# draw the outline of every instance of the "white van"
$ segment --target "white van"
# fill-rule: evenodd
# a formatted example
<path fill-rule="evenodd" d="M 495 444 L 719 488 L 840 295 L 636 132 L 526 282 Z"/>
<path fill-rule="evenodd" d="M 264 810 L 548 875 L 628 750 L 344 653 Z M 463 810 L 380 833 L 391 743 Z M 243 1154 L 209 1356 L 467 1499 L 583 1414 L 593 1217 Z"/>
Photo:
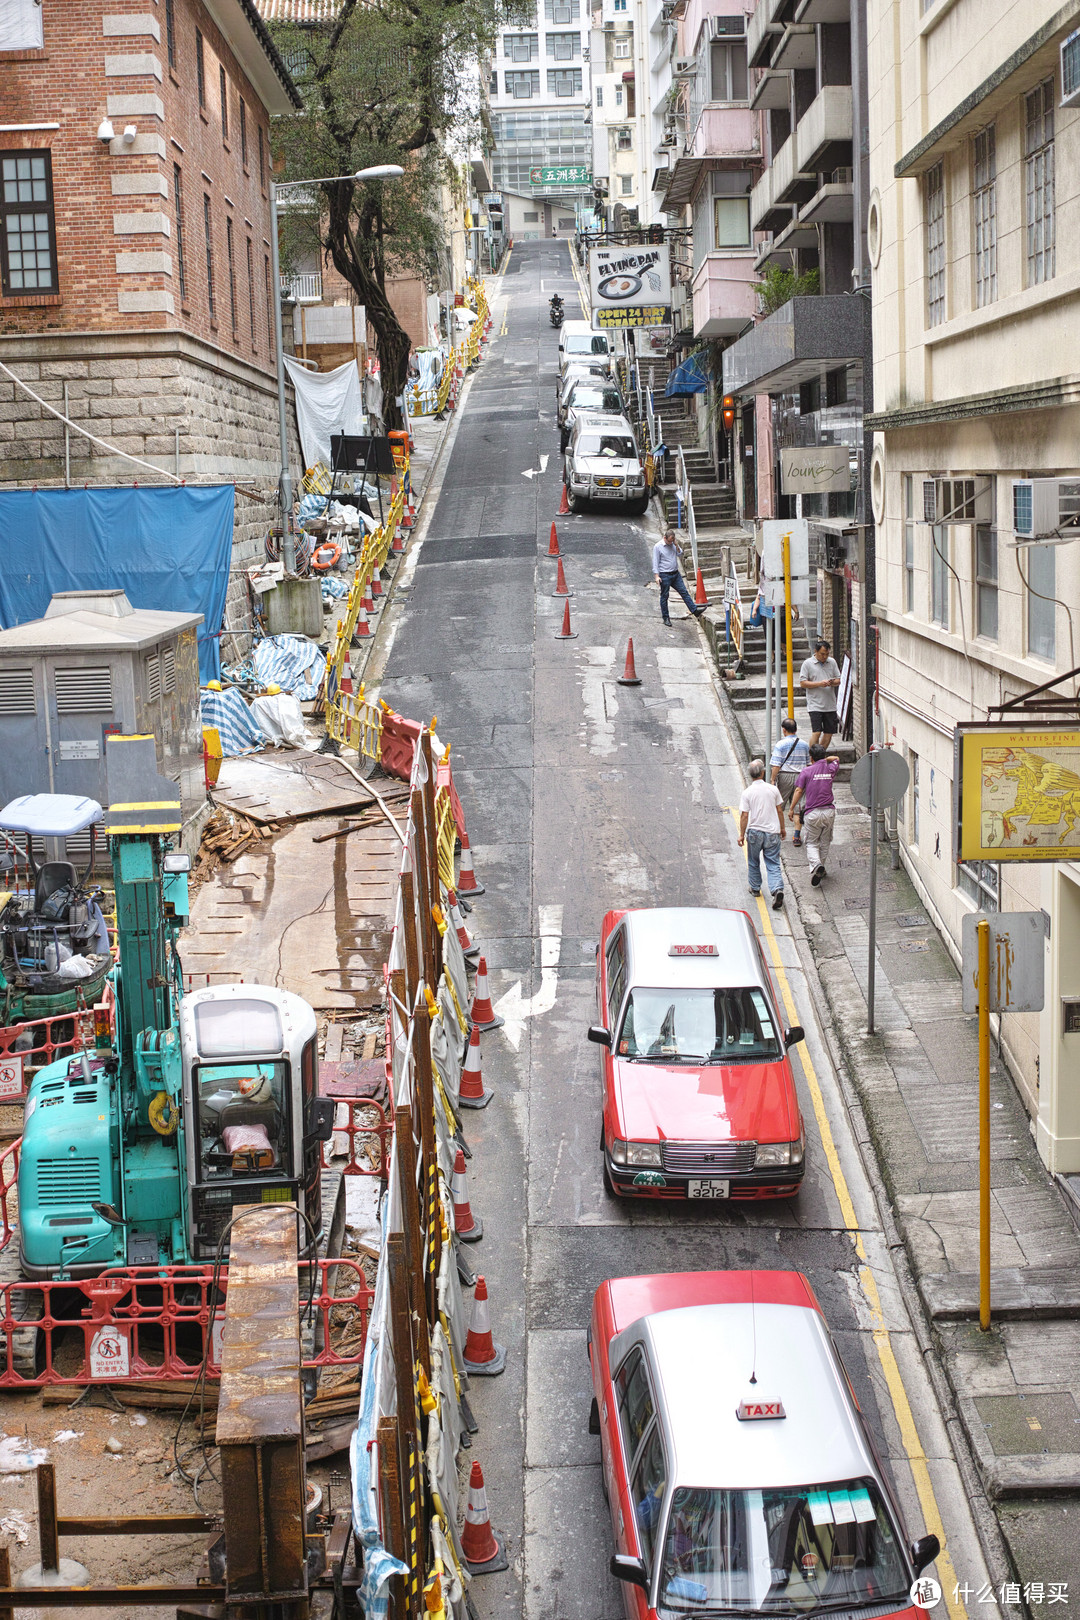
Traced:
<path fill-rule="evenodd" d="M 583 320 L 567 320 L 560 330 L 559 347 L 559 369 L 561 374 L 574 359 L 587 359 L 591 362 L 606 360 L 609 372 L 614 368 L 614 351 L 611 337 L 606 333 L 594 331 L 588 322 Z"/>

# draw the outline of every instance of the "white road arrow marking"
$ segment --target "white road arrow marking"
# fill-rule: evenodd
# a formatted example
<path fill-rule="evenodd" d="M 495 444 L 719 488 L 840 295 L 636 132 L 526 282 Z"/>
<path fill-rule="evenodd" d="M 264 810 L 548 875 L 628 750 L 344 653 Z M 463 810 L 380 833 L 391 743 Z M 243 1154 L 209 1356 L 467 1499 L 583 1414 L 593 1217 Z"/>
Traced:
<path fill-rule="evenodd" d="M 545 454 L 539 456 L 540 464 L 539 469 L 533 468 L 523 471 L 522 476 L 531 479 L 541 475 L 545 472 L 550 458 Z"/>
<path fill-rule="evenodd" d="M 539 475 L 538 473 L 538 469 L 532 468 L 522 472 L 522 476 L 531 479 Z"/>
<path fill-rule="evenodd" d="M 543 1015 L 551 1010 L 555 1004 L 557 992 L 558 968 L 561 945 L 563 908 L 559 906 L 540 906 L 539 911 L 539 933 L 541 949 L 541 984 L 536 994 L 527 998 L 522 996 L 521 981 L 517 981 L 500 999 L 495 1006 L 496 1013 L 506 1019 L 503 1032 L 515 1050 L 519 1048 L 527 1019 Z"/>
<path fill-rule="evenodd" d="M 540 473 L 543 474 L 546 470 L 550 457 L 546 454 L 541 454 L 539 459 L 540 461 Z"/>

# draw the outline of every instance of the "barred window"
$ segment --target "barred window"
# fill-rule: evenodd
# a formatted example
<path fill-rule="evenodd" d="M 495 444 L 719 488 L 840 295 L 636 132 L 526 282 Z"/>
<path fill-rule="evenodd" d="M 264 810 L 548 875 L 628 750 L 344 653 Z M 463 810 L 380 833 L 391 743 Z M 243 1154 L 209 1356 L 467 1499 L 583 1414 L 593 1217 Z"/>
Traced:
<path fill-rule="evenodd" d="M 248 150 L 246 105 L 244 99 L 239 98 L 239 123 L 241 156 L 242 166 L 246 170 L 248 166 Z"/>
<path fill-rule="evenodd" d="M 236 335 L 238 326 L 233 222 L 231 218 L 226 219 L 226 239 L 229 282 L 231 324 L 234 335 Z"/>
<path fill-rule="evenodd" d="M 930 327 L 944 322 L 946 311 L 945 271 L 945 223 L 943 166 L 939 163 L 927 172 L 925 179 L 925 217 L 927 296 L 927 318 Z"/>
<path fill-rule="evenodd" d="M 30 293 L 54 293 L 58 291 L 58 282 L 50 151 L 12 151 L 0 154 L 0 180 L 2 184 L 0 203 L 0 265 L 3 293 L 9 296 Z"/>
<path fill-rule="evenodd" d="M 1025 144 L 1027 254 L 1028 285 L 1034 285 L 1053 278 L 1056 272 L 1054 79 L 1050 79 L 1026 97 Z"/>
<path fill-rule="evenodd" d="M 178 282 L 181 303 L 185 302 L 187 293 L 184 245 L 182 179 L 180 167 L 174 163 L 173 168 L 174 204 Z"/>
<path fill-rule="evenodd" d="M 211 213 L 211 205 L 209 195 L 204 193 L 204 225 L 207 295 L 208 310 L 211 321 L 216 319 Z"/>
<path fill-rule="evenodd" d="M 264 271 L 267 324 L 268 351 L 271 359 L 275 359 L 275 328 L 271 288 L 271 279 L 270 258 L 267 253 L 264 257 Z"/>
<path fill-rule="evenodd" d="M 974 143 L 974 175 L 973 198 L 975 250 L 975 287 L 977 308 L 995 302 L 997 295 L 997 270 L 996 259 L 997 237 L 996 202 L 996 139 L 994 125 L 976 135 Z"/>
<path fill-rule="evenodd" d="M 200 108 L 205 108 L 206 100 L 205 67 L 203 34 L 196 28 L 195 40 L 196 54 L 197 95 Z"/>
<path fill-rule="evenodd" d="M 166 30 L 167 58 L 169 67 L 175 69 L 177 65 L 175 31 L 174 0 L 166 0 L 165 10 Z"/>
<path fill-rule="evenodd" d="M 505 86 L 506 94 L 512 96 L 516 99 L 527 99 L 540 94 L 540 75 L 539 70 L 525 71 L 509 71 L 505 73 Z"/>
<path fill-rule="evenodd" d="M 549 94 L 561 97 L 567 97 L 582 92 L 582 69 L 549 69 L 547 73 L 547 85 Z"/>

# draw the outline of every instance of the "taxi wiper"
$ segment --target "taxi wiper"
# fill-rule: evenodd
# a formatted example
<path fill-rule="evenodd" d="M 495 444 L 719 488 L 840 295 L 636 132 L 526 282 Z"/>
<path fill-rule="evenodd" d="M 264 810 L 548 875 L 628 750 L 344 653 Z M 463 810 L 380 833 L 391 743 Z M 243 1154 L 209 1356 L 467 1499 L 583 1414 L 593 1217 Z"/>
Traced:
<path fill-rule="evenodd" d="M 908 1601 L 908 1592 L 893 1594 L 873 1595 L 865 1594 L 816 1603 L 807 1608 L 797 1611 L 803 1615 L 819 1614 L 849 1609 L 867 1608 L 895 1602 L 899 1603 Z"/>
<path fill-rule="evenodd" d="M 637 1060 L 642 1061 L 652 1061 L 672 1063 L 706 1062 L 704 1055 L 677 1051 L 669 1053 L 652 1053 L 640 1054 Z"/>

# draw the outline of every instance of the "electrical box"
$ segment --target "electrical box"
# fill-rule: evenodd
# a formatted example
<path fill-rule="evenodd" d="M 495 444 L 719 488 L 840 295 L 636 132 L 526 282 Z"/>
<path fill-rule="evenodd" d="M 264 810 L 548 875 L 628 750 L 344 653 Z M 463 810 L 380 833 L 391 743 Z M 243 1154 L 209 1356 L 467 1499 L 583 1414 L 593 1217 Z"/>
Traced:
<path fill-rule="evenodd" d="M 1080 1035 L 1080 996 L 1066 996 L 1061 998 L 1062 1020 L 1062 1036 Z"/>

